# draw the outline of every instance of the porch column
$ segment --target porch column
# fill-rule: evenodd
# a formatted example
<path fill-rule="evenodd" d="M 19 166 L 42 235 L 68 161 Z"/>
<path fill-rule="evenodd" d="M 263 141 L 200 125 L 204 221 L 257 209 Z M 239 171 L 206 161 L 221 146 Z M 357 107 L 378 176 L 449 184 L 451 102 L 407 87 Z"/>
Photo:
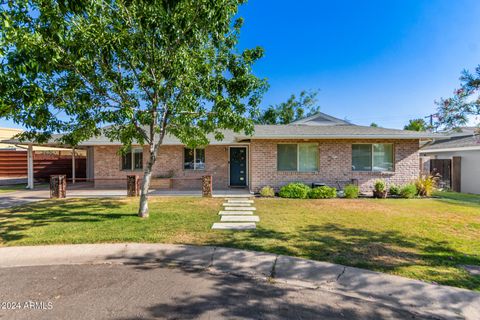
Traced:
<path fill-rule="evenodd" d="M 27 188 L 30 189 L 34 189 L 34 175 L 33 156 L 33 147 L 30 143 L 28 146 L 27 153 L 27 181 L 28 179 Z"/>
<path fill-rule="evenodd" d="M 72 148 L 72 184 L 75 184 L 76 176 L 75 159 L 75 148 Z"/>

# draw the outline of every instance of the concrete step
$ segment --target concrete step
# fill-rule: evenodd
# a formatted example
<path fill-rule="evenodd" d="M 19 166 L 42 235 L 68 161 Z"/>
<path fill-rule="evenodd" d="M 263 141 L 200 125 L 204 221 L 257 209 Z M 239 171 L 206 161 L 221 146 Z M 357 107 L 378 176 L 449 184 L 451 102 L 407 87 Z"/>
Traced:
<path fill-rule="evenodd" d="M 247 216 L 243 215 L 222 215 L 220 222 L 259 222 L 260 220 L 258 216 L 248 215 Z"/>
<path fill-rule="evenodd" d="M 253 213 L 253 211 L 221 211 L 220 210 L 219 215 L 252 215 Z"/>
<path fill-rule="evenodd" d="M 228 203 L 254 203 L 254 201 L 249 199 L 226 199 Z"/>
<path fill-rule="evenodd" d="M 251 206 L 251 203 L 223 203 L 223 206 L 240 207 L 246 207 Z"/>
<path fill-rule="evenodd" d="M 254 211 L 257 209 L 254 207 L 245 207 L 247 206 L 241 207 L 232 207 L 228 206 L 230 207 L 225 207 L 224 210 L 229 211 L 243 211 L 245 210 L 250 211 Z"/>
<path fill-rule="evenodd" d="M 217 230 L 249 230 L 256 229 L 256 224 L 252 222 L 248 222 L 230 223 L 223 223 L 219 222 L 221 223 L 214 223 L 212 227 L 212 229 Z"/>

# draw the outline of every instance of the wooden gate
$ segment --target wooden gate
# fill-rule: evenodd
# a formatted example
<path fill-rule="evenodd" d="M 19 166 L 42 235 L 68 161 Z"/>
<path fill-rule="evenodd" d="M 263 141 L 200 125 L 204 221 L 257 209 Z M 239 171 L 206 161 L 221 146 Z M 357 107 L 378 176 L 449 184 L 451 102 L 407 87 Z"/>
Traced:
<path fill-rule="evenodd" d="M 449 159 L 431 159 L 430 162 L 430 174 L 433 176 L 438 176 L 439 178 L 439 187 L 444 188 L 450 188 L 452 187 L 451 180 L 451 173 L 452 161 Z"/>

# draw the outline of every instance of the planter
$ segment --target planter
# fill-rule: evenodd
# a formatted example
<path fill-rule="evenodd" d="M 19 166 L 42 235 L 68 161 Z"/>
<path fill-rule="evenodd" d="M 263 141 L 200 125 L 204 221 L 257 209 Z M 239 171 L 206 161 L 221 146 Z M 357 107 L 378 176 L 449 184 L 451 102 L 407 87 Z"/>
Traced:
<path fill-rule="evenodd" d="M 170 178 L 152 178 L 150 185 L 151 188 L 158 189 L 171 189 L 172 187 L 172 179 Z"/>
<path fill-rule="evenodd" d="M 373 193 L 373 197 L 376 198 L 383 199 L 387 198 L 387 191 L 378 191 L 374 190 Z"/>

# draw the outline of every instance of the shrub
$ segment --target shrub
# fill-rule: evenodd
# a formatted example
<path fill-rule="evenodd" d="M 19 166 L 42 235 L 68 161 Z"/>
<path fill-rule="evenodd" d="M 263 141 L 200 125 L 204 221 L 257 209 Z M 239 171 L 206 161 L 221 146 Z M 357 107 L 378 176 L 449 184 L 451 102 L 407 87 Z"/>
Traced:
<path fill-rule="evenodd" d="M 304 199 L 308 197 L 308 194 L 311 188 L 308 186 L 302 183 L 291 183 L 289 184 L 284 186 L 280 189 L 279 196 L 283 198 L 295 198 Z"/>
<path fill-rule="evenodd" d="M 382 192 L 386 191 L 386 184 L 384 180 L 376 180 L 374 186 L 374 190 L 378 192 Z"/>
<path fill-rule="evenodd" d="M 400 194 L 400 187 L 394 184 L 392 184 L 389 189 L 389 191 L 390 195 L 399 196 Z"/>
<path fill-rule="evenodd" d="M 414 198 L 417 194 L 417 186 L 416 188 L 415 184 L 406 184 L 408 185 L 404 185 L 400 190 L 400 196 L 403 198 L 409 199 Z"/>
<path fill-rule="evenodd" d="M 320 186 L 322 187 L 317 187 L 310 190 L 308 196 L 309 198 L 316 199 L 322 199 L 335 198 L 337 195 L 336 188 L 325 186 Z"/>
<path fill-rule="evenodd" d="M 422 175 L 415 181 L 415 185 L 419 196 L 426 197 L 424 196 L 430 197 L 435 190 L 437 185 L 437 178 L 434 177 L 430 175 Z"/>
<path fill-rule="evenodd" d="M 354 198 L 358 198 L 359 194 L 359 187 L 355 185 L 351 184 L 344 186 L 344 192 L 345 198 L 354 199 Z"/>
<path fill-rule="evenodd" d="M 274 197 L 275 195 L 274 189 L 272 187 L 268 186 L 264 186 L 260 191 L 260 195 L 263 197 Z"/>

